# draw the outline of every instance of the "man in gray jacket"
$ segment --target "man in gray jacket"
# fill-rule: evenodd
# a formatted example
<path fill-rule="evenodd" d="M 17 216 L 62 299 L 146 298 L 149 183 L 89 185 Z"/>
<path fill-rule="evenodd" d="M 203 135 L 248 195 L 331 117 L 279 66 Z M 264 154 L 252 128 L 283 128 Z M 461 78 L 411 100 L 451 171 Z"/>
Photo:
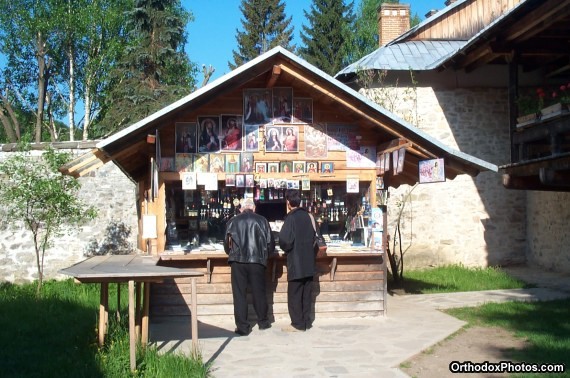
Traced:
<path fill-rule="evenodd" d="M 265 271 L 267 264 L 268 255 L 274 251 L 275 242 L 267 219 L 255 213 L 255 204 L 250 197 L 243 201 L 241 208 L 241 213 L 228 221 L 224 243 L 224 250 L 229 255 L 228 262 L 231 267 L 231 279 L 234 309 L 234 315 L 236 327 L 235 333 L 241 336 L 247 336 L 251 331 L 251 326 L 248 319 L 247 286 L 250 282 L 254 308 L 258 321 L 258 325 L 261 330 L 270 328 L 271 324 L 268 318 L 268 306 L 266 292 L 266 284 Z"/>
<path fill-rule="evenodd" d="M 288 309 L 292 324 L 282 330 L 291 332 L 304 331 L 312 327 L 311 314 L 313 277 L 315 273 L 315 254 L 314 250 L 315 232 L 309 213 L 300 206 L 301 199 L 299 190 L 287 190 L 285 196 L 288 213 L 279 234 L 279 244 L 287 257 L 288 305 Z"/>

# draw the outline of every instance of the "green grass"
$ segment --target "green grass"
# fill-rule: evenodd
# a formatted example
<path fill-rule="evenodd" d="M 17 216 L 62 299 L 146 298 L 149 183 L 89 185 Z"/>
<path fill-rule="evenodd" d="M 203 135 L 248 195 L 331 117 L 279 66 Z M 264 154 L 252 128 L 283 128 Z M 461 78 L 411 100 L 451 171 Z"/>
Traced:
<path fill-rule="evenodd" d="M 488 290 L 507 289 L 530 287 L 529 285 L 508 275 L 507 273 L 499 268 L 490 267 L 486 268 L 469 268 L 459 265 L 450 265 L 441 267 L 404 271 L 404 279 L 398 286 L 394 283 L 390 275 L 388 283 L 388 290 L 402 290 L 409 294 L 422 294 Z"/>
<path fill-rule="evenodd" d="M 516 361 L 523 361 L 529 363 L 546 363 L 565 364 L 566 373 L 558 374 L 547 374 L 548 377 L 570 377 L 570 299 L 541 302 L 521 302 L 491 303 L 473 308 L 448 309 L 446 312 L 455 317 L 468 322 L 470 326 L 478 325 L 485 326 L 498 326 L 510 331 L 518 337 L 524 338 L 530 343 L 530 347 L 520 350 L 510 351 L 508 355 Z M 533 377 L 546 376 L 542 374 L 518 374 L 514 377 Z"/>
<path fill-rule="evenodd" d="M 209 367 L 205 365 L 199 355 L 189 357 L 173 354 L 160 354 L 153 346 L 137 352 L 137 371 L 130 372 L 127 297 L 127 290 L 121 290 L 121 321 L 110 315 L 117 311 L 110 302 L 109 328 L 105 345 L 100 349 L 97 344 L 97 320 L 99 304 L 99 286 L 94 284 L 75 284 L 70 280 L 57 282 L 48 280 L 43 286 L 41 298 L 35 298 L 36 284 L 15 285 L 7 283 L 0 284 L 0 344 L 2 348 L 0 355 L 0 377 L 171 377 L 175 376 L 194 377 L 209 377 Z M 116 298 L 116 285 L 110 285 L 110 298 Z"/>

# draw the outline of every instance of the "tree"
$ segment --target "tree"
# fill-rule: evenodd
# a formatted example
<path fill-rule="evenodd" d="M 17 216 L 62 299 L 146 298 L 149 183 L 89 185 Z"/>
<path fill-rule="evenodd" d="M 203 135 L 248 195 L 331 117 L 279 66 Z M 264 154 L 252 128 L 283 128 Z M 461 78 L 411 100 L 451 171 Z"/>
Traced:
<path fill-rule="evenodd" d="M 348 61 L 352 63 L 369 54 L 378 49 L 379 45 L 378 16 L 378 11 L 383 3 L 399 4 L 399 0 L 362 0 L 357 9 L 353 32 L 350 36 L 351 41 L 348 45 Z M 411 28 L 420 23 L 420 19 L 416 13 L 410 20 Z"/>
<path fill-rule="evenodd" d="M 126 46 L 127 42 L 124 28 L 126 12 L 133 8 L 133 0 L 99 0 L 91 2 L 85 9 L 84 24 L 85 38 L 77 50 L 78 60 L 81 66 L 83 74 L 80 78 L 80 92 L 83 98 L 84 112 L 82 123 L 82 140 L 89 139 L 92 122 L 97 118 L 104 102 L 105 96 L 109 87 L 109 73 L 112 67 L 119 58 L 120 54 Z"/>
<path fill-rule="evenodd" d="M 38 279 L 37 294 L 40 294 L 43 281 L 44 259 L 46 249 L 53 245 L 54 238 L 61 235 L 65 232 L 71 230 L 70 226 L 77 225 L 86 220 L 93 219 L 96 215 L 95 209 L 82 203 L 76 196 L 81 185 L 75 178 L 61 174 L 57 169 L 71 159 L 69 154 L 56 152 L 52 149 L 48 149 L 40 158 L 33 158 L 30 152 L 30 144 L 20 144 L 20 151 L 7 159 L 0 164 L 0 214 L 8 223 L 15 227 L 21 227 L 21 221 L 31 231 L 34 241 Z"/>
<path fill-rule="evenodd" d="M 126 41 L 121 31 L 126 19 L 125 11 L 132 8 L 133 0 L 48 0 L 41 2 L 26 0 L 16 2 L 0 0 L 0 6 L 5 12 L 0 13 L 0 52 L 7 58 L 0 76 L 0 84 L 3 96 L 0 100 L 0 116 L 7 117 L 1 120 L 6 136 L 4 140 L 18 142 L 22 135 L 29 133 L 27 122 L 22 122 L 21 112 L 33 114 L 35 126 L 32 132 L 37 143 L 48 138 L 53 141 L 65 138 L 74 140 L 78 128 L 83 122 L 83 137 L 87 140 L 87 133 L 91 121 L 99 109 L 100 97 L 104 92 L 109 68 L 117 59 L 117 52 L 122 51 Z M 83 98 L 85 117 L 78 117 L 77 103 L 79 98 Z M 67 125 L 58 121 L 67 114 Z M 12 116 L 12 110 L 17 117 Z"/>
<path fill-rule="evenodd" d="M 285 14 L 285 4 L 278 0 L 241 0 L 240 10 L 244 18 L 241 21 L 243 31 L 236 30 L 237 36 L 238 50 L 232 50 L 234 63 L 228 62 L 229 69 L 234 69 L 264 53 L 274 47 L 279 46 L 292 51 L 296 48 L 292 43 L 294 26 L 290 26 L 292 19 L 291 17 L 287 18 Z"/>
<path fill-rule="evenodd" d="M 128 13 L 127 34 L 130 43 L 110 75 L 110 87 L 101 116 L 101 122 L 97 131 L 98 135 L 104 136 L 117 131 L 137 121 L 190 93 L 195 86 L 193 75 L 196 70 L 195 64 L 191 63 L 184 51 L 184 45 L 186 41 L 185 27 L 192 15 L 181 7 L 179 0 L 136 0 L 134 9 Z"/>
<path fill-rule="evenodd" d="M 15 2 L 6 0 L 0 0 L 0 8 L 4 11 L 0 12 L 0 52 L 6 55 L 8 68 L 4 73 L 5 82 L 22 105 L 35 114 L 34 140 L 40 143 L 42 136 L 42 128 L 44 124 L 44 114 L 49 80 L 52 70 L 53 57 L 57 56 L 58 42 L 59 18 L 52 12 L 52 8 L 56 8 L 54 0 L 48 0 L 40 2 L 32 0 L 24 0 Z"/>
<path fill-rule="evenodd" d="M 309 26 L 302 25 L 301 39 L 305 45 L 299 49 L 300 54 L 305 60 L 331 75 L 335 74 L 350 63 L 348 51 L 349 51 L 350 33 L 353 28 L 354 18 L 352 11 L 353 7 L 353 3 L 345 5 L 343 0 L 313 0 L 310 12 L 304 11 L 305 16 L 309 22 Z"/>

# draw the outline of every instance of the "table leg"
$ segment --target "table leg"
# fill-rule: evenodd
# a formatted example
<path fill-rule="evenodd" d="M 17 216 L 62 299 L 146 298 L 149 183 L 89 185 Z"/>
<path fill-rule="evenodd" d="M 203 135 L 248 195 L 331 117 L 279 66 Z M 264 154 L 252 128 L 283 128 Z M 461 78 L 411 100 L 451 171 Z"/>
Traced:
<path fill-rule="evenodd" d="M 101 283 L 100 296 L 99 320 L 98 335 L 98 342 L 99 346 L 103 346 L 106 332 L 107 324 L 108 300 L 108 283 Z"/>
<path fill-rule="evenodd" d="M 136 332 L 136 336 L 137 340 L 140 338 L 141 334 L 141 315 L 140 311 L 141 307 L 141 287 L 142 283 L 140 282 L 136 282 L 135 285 L 135 316 Z"/>
<path fill-rule="evenodd" d="M 143 301 L 142 318 L 142 324 L 141 345 L 146 346 L 148 342 L 149 326 L 149 309 L 150 287 L 150 282 L 145 282 L 143 291 L 144 293 Z"/>
<path fill-rule="evenodd" d="M 117 302 L 116 317 L 117 321 L 120 321 L 120 317 L 121 301 L 121 283 L 117 283 Z"/>
<path fill-rule="evenodd" d="M 135 323 L 135 301 L 134 296 L 135 290 L 134 286 L 134 281 L 130 280 L 128 283 L 129 287 L 129 326 L 130 348 L 130 366 L 132 372 L 136 369 L 136 346 Z"/>
<path fill-rule="evenodd" d="M 198 352 L 198 332 L 197 309 L 197 289 L 196 278 L 192 276 L 191 281 L 191 291 L 192 289 L 191 298 L 191 324 L 192 342 L 192 346 L 193 352 Z"/>

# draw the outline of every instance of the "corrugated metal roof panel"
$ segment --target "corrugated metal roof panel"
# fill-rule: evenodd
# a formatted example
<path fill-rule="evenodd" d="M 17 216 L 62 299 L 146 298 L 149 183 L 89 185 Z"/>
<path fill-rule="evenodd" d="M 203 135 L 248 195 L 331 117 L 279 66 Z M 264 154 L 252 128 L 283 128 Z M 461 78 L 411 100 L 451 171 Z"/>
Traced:
<path fill-rule="evenodd" d="M 335 77 L 342 75 L 351 74 L 355 73 L 360 70 L 379 69 L 402 70 L 429 70 L 436 67 L 435 63 L 440 62 L 459 51 L 468 41 L 451 41 L 412 41 L 389 45 L 380 48 L 340 71 Z"/>

